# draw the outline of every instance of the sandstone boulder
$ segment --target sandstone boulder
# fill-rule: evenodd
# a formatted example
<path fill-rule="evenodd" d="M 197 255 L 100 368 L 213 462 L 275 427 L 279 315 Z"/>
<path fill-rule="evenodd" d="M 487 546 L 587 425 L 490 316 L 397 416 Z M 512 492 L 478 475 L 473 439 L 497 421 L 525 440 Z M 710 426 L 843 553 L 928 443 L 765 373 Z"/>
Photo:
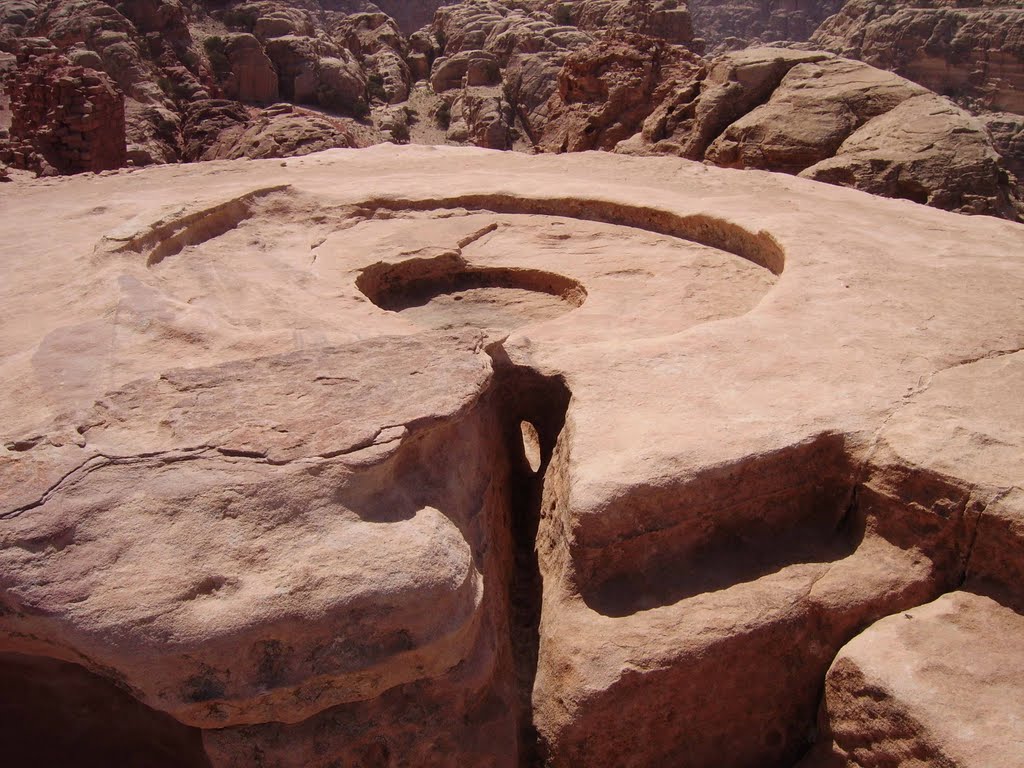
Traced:
<path fill-rule="evenodd" d="M 262 45 L 255 36 L 245 33 L 228 35 L 222 40 L 223 54 L 231 71 L 223 89 L 227 97 L 245 102 L 264 103 L 272 102 L 278 100 L 278 78 L 272 62 L 265 52 Z M 217 45 L 207 40 L 207 50 L 216 50 Z"/>
<path fill-rule="evenodd" d="M 611 149 L 620 141 L 632 136 L 667 94 L 696 82 L 704 74 L 699 59 L 686 51 L 651 38 L 628 34 L 607 36 L 567 57 L 558 77 L 558 91 L 552 96 L 548 106 L 548 120 L 538 143 L 544 150 L 560 152 L 593 149 Z"/>
<path fill-rule="evenodd" d="M 211 99 L 198 101 L 188 106 L 182 127 L 183 141 L 183 158 L 189 162 L 215 158 L 217 153 L 212 148 L 216 145 L 240 134 L 248 125 L 251 118 L 251 110 L 244 105 L 234 101 L 225 99 Z"/>
<path fill-rule="evenodd" d="M 127 150 L 126 159 L 136 166 L 177 162 L 182 156 L 182 120 L 179 113 L 159 105 L 144 105 L 131 101 L 126 104 L 125 114 Z"/>
<path fill-rule="evenodd" d="M 254 159 L 276 157 L 295 157 L 334 148 L 346 148 L 360 146 L 350 123 L 302 110 L 280 110 L 268 109 L 257 115 L 249 127 L 227 146 L 214 145 L 213 155 L 230 159 L 242 157 Z"/>
<path fill-rule="evenodd" d="M 1015 196 L 1015 191 L 981 122 L 947 100 L 931 93 L 909 99 L 886 113 L 869 121 L 842 142 L 833 156 L 805 169 L 801 175 L 811 179 L 850 186 L 884 196 L 910 199 L 920 203 L 965 213 L 996 215 L 1016 220 L 1024 210 Z"/>
<path fill-rule="evenodd" d="M 553 2 L 548 8 L 556 22 L 567 24 L 589 32 L 598 32 L 611 29 L 630 31 L 693 47 L 694 41 L 694 30 L 688 6 L 675 0 L 656 0 L 652 2 L 637 2 L 629 0 L 579 0 L 575 2 Z"/>
<path fill-rule="evenodd" d="M 1018 115 L 1010 113 L 990 113 L 981 115 L 977 118 L 984 124 L 987 131 L 992 140 L 994 148 L 999 154 L 1006 169 L 1017 178 L 1018 188 L 1024 183 L 1024 115 Z M 1024 198 L 1024 189 L 1017 196 Z"/>
<path fill-rule="evenodd" d="M 13 52 L 19 39 L 27 34 L 35 17 L 39 10 L 39 4 L 34 0 L 3 0 L 0 4 L 0 51 Z"/>
<path fill-rule="evenodd" d="M 367 112 L 367 80 L 365 72 L 352 55 L 345 50 L 339 57 L 321 58 L 317 63 L 317 76 L 318 84 L 316 90 L 317 103 L 333 111 L 348 114 L 361 115 Z"/>
<path fill-rule="evenodd" d="M 441 57 L 434 62 L 430 78 L 431 86 L 435 92 L 439 93 L 466 85 L 494 85 L 501 81 L 501 73 L 497 58 L 493 54 L 479 50 L 461 51 L 449 57 Z"/>
<path fill-rule="evenodd" d="M 704 157 L 717 165 L 728 167 L 761 168 L 796 173 L 819 161 L 832 156 L 851 134 L 870 119 L 887 112 L 911 97 L 926 94 L 926 90 L 902 78 L 864 64 L 844 59 L 831 58 L 798 64 L 787 72 L 767 102 L 730 124 L 721 135 L 708 146 Z"/>
<path fill-rule="evenodd" d="M 476 87 L 466 87 L 456 98 L 451 107 L 452 120 L 446 135 L 452 141 L 462 142 L 485 148 L 504 150 L 511 148 L 514 117 L 511 105 L 506 101 L 500 88 Z"/>
<path fill-rule="evenodd" d="M 695 34 L 704 39 L 712 52 L 719 53 L 738 48 L 778 41 L 804 41 L 811 37 L 820 23 L 841 9 L 844 0 L 820 0 L 813 2 L 798 0 L 784 0 L 772 3 L 764 3 L 757 0 L 690 0 L 687 4 L 692 15 Z"/>
<path fill-rule="evenodd" d="M 842 649 L 829 670 L 821 716 L 826 744 L 800 764 L 805 768 L 914 763 L 964 767 L 1018 764 L 1021 755 L 1013 737 L 1024 714 L 1024 644 L 1024 617 L 991 599 L 959 591 L 946 594 L 932 603 L 880 620 Z"/>
<path fill-rule="evenodd" d="M 708 64 L 706 77 L 696 85 L 678 89 L 656 108 L 643 124 L 643 138 L 658 152 L 669 152 L 693 159 L 703 159 L 708 146 L 732 123 L 768 100 L 789 70 L 801 63 L 815 63 L 827 58 L 826 54 L 775 48 L 754 48 L 720 56 Z"/>

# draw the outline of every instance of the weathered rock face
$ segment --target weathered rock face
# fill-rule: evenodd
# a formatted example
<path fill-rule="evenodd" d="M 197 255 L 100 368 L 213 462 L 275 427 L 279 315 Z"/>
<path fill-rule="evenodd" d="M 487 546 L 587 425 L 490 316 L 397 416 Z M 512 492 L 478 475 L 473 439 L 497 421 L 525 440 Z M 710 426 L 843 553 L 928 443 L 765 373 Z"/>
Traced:
<path fill-rule="evenodd" d="M 288 104 L 279 104 L 256 112 L 229 100 L 208 100 L 194 104 L 190 109 L 183 130 L 186 139 L 185 158 L 190 161 L 248 158 L 252 159 L 299 156 L 328 149 L 360 146 L 370 142 L 360 142 L 350 123 L 303 110 Z"/>
<path fill-rule="evenodd" d="M 34 55 L 62 50 L 73 64 L 105 70 L 126 92 L 127 157 L 136 166 L 214 157 L 281 156 L 335 146 L 360 146 L 381 141 L 468 144 L 494 149 L 556 152 L 600 149 L 632 154 L 672 154 L 725 166 L 799 173 L 881 194 L 901 196 L 962 212 L 1018 217 L 1022 192 L 1015 122 L 983 117 L 984 131 L 967 117 L 935 101 L 927 117 L 927 136 L 912 137 L 894 120 L 875 120 L 924 89 L 898 76 L 820 51 L 795 48 L 747 49 L 702 61 L 688 6 L 668 0 L 578 0 L 471 0 L 437 8 L 430 25 L 411 34 L 378 7 L 360 0 L 288 4 L 273 0 L 185 6 L 176 1 L 139 3 L 118 10 L 99 0 L 61 0 L 39 6 L 30 0 L 6 0 L 13 44 Z M 799 2 L 780 5 L 700 4 L 700 8 L 760 39 L 805 38 L 804 28 L 833 6 L 805 7 Z M 222 97 L 264 107 L 282 101 L 321 110 L 266 114 L 254 125 L 254 110 L 209 107 Z M 958 51 L 976 37 L 990 47 L 1013 43 L 1012 34 L 969 37 L 978 26 L 972 21 L 949 43 Z M 853 4 L 822 29 L 846 29 L 855 17 L 883 18 L 889 5 L 860 13 Z M 196 115 L 212 115 L 210 128 L 199 127 Z M 406 9 L 414 15 L 429 7 L 421 4 Z M 717 50 L 728 45 L 713 34 Z"/>
<path fill-rule="evenodd" d="M 11 163 L 17 168 L 37 171 L 45 175 L 107 170 L 124 166 L 126 159 L 124 96 L 103 72 L 69 64 L 66 58 L 56 53 L 25 60 L 9 81 L 12 116 L 9 155 Z"/>
<path fill-rule="evenodd" d="M 707 64 L 707 75 L 671 89 L 643 124 L 641 133 L 615 146 L 616 152 L 673 154 L 735 168 L 755 168 L 801 174 L 809 178 L 966 213 L 982 213 L 1017 220 L 1024 210 L 1019 183 L 1010 169 L 1016 156 L 1014 122 L 995 122 L 1002 152 L 997 151 L 993 129 L 943 98 L 897 75 L 859 62 L 819 52 L 758 47 L 724 55 Z"/>
<path fill-rule="evenodd" d="M 223 84 L 225 95 L 230 98 L 246 102 L 264 103 L 276 101 L 279 95 L 278 76 L 273 64 L 256 37 L 247 33 L 242 33 L 219 38 L 208 38 L 205 42 L 207 52 L 213 60 L 219 53 L 226 61 Z"/>
<path fill-rule="evenodd" d="M 795 173 L 836 153 L 843 141 L 868 120 L 887 112 L 913 96 L 927 94 L 926 90 L 892 74 L 853 61 L 833 58 L 821 61 L 798 64 L 787 73 L 766 103 L 756 108 L 731 124 L 706 150 L 705 156 L 715 164 L 726 167 L 761 168 Z"/>
<path fill-rule="evenodd" d="M 412 33 L 431 23 L 438 8 L 450 4 L 444 0 L 374 0 L 372 4 L 395 20 L 399 28 L 408 34 Z"/>
<path fill-rule="evenodd" d="M 844 0 L 782 0 L 778 2 L 762 2 L 758 0 L 689 0 L 688 5 L 693 18 L 695 35 L 705 40 L 709 49 L 716 52 L 775 41 L 806 41 L 823 21 L 840 10 Z"/>
<path fill-rule="evenodd" d="M 977 518 L 973 545 L 962 557 L 962 591 L 953 591 L 926 605 L 881 620 L 840 650 L 829 671 L 819 721 L 823 737 L 801 767 L 867 765 L 917 761 L 931 765 L 983 766 L 1020 763 L 1019 749 L 1006 738 L 1020 719 L 1024 656 L 1021 650 L 1021 570 L 1015 554 L 1024 543 L 1024 498 L 1018 489 L 1000 491 L 1008 477 L 1018 477 L 1024 469 L 1019 453 L 1009 448 L 1022 422 L 1021 408 L 1004 403 L 996 393 L 1024 382 L 1024 356 L 1016 354 L 965 364 L 936 375 L 927 390 L 897 414 L 881 434 L 879 460 L 870 466 L 868 484 L 879 497 L 903 504 L 917 482 L 911 473 L 893 483 L 893 468 L 918 462 L 925 451 L 946 479 L 940 494 L 951 509 L 963 509 Z"/>
<path fill-rule="evenodd" d="M 694 84 L 704 73 L 700 60 L 683 49 L 670 46 L 652 38 L 628 34 L 617 34 L 608 36 L 568 56 L 559 73 L 558 88 L 547 106 L 547 120 L 538 143 L 543 150 L 560 152 L 593 149 L 612 149 L 617 143 L 634 135 L 651 112 L 669 93 Z"/>
<path fill-rule="evenodd" d="M 995 215 L 1015 219 L 1024 214 L 1024 208 L 1001 165 L 1001 158 L 994 149 L 982 122 L 941 97 L 927 94 L 909 99 L 885 114 L 872 120 L 846 138 L 834 156 L 805 169 L 801 175 L 817 180 L 849 186 L 889 197 L 900 197 L 941 208 L 968 213 Z"/>
<path fill-rule="evenodd" d="M 752 49 L 718 57 L 708 64 L 706 77 L 690 87 L 682 87 L 665 99 L 643 124 L 642 139 L 653 151 L 676 154 L 691 159 L 703 159 L 710 144 L 734 122 L 768 100 L 789 70 L 801 63 L 814 63 L 828 58 L 827 54 L 798 52 L 785 49 Z"/>
<path fill-rule="evenodd" d="M 575 2 L 561 2 L 547 3 L 545 7 L 559 24 L 567 24 L 592 32 L 607 30 L 629 31 L 688 46 L 694 46 L 694 30 L 688 6 L 675 0 L 655 0 L 648 2 L 633 0 L 579 0 Z"/>
<path fill-rule="evenodd" d="M 978 117 L 984 125 L 991 138 L 995 149 L 1001 157 L 1003 164 L 1009 172 L 1016 176 L 1019 190 L 1024 181 L 1024 115 L 1018 115 L 1010 113 L 988 113 Z M 1024 193 L 1019 193 L 1017 197 L 1024 197 Z"/>
<path fill-rule="evenodd" d="M 829 670 L 822 716 L 825 735 L 833 742 L 801 763 L 805 768 L 890 764 L 913 761 L 929 765 L 984 766 L 1019 763 L 1019 750 L 1007 739 L 1021 719 L 1021 681 L 1024 677 L 1024 654 L 1020 645 L 1024 623 L 1020 614 L 988 598 L 955 591 L 917 609 L 883 619 L 845 646 Z"/>
<path fill-rule="evenodd" d="M 1 188 L 0 240 L 12 244 L 0 304 L 26 322 L 0 326 L 0 677 L 28 691 L 15 714 L 37 730 L 7 729 L 8 754 L 23 755 L 54 711 L 60 748 L 68 715 L 48 680 L 67 681 L 72 698 L 124 714 L 108 724 L 86 717 L 79 759 L 117 760 L 109 745 L 132 735 L 147 764 L 235 766 L 793 765 L 822 723 L 821 753 L 854 763 L 899 741 L 1006 766 L 1021 761 L 1020 744 L 977 732 L 989 751 L 974 749 L 967 727 L 1007 697 L 1017 706 L 1022 649 L 993 639 L 1018 630 L 1024 557 L 1022 363 L 1024 344 L 1024 227 L 987 217 L 965 217 L 787 176 L 722 170 L 678 160 L 592 154 L 532 156 L 442 147 L 372 147 L 277 161 L 155 167 L 99 179 L 15 180 Z M 885 694 L 866 701 L 858 680 Z"/>
<path fill-rule="evenodd" d="M 996 0 L 976 0 L 964 3 L 947 0 L 886 0 L 882 2 L 850 0 L 839 14 L 825 22 L 812 38 L 814 45 L 894 71 L 941 94 L 950 96 L 967 105 L 989 110 L 1024 113 L 1024 9 L 1018 4 Z"/>

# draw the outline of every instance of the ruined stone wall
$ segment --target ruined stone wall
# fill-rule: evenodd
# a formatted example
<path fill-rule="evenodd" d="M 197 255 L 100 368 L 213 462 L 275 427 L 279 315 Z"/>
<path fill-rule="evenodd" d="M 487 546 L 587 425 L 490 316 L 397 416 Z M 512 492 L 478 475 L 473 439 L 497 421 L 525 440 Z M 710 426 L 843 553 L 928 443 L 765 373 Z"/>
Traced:
<path fill-rule="evenodd" d="M 22 58 L 7 84 L 11 105 L 10 145 L 7 154 L 9 163 L 18 168 L 36 171 L 44 175 L 68 174 L 117 168 L 126 165 L 126 151 L 124 96 L 105 73 L 85 67 L 71 65 L 65 57 L 55 54 Z"/>

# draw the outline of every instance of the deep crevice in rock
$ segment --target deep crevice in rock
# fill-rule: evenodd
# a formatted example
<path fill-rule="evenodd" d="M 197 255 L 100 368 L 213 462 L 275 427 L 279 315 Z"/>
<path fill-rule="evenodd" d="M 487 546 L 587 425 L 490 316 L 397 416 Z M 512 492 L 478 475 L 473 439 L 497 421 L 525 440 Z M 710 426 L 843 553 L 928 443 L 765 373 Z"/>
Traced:
<path fill-rule="evenodd" d="M 509 629 L 519 710 L 519 763 L 522 768 L 533 768 L 542 764 L 543 755 L 532 717 L 532 691 L 537 668 L 540 618 L 542 607 L 542 581 L 536 549 L 536 539 L 540 517 L 545 475 L 559 435 L 564 425 L 571 394 L 562 376 L 545 376 L 529 367 L 514 365 L 501 346 L 496 344 L 488 349 L 494 365 L 495 379 L 493 392 L 509 461 L 509 499 L 513 566 L 508 585 Z M 534 470 L 524 439 L 524 422 L 535 430 L 540 460 L 539 466 Z"/>

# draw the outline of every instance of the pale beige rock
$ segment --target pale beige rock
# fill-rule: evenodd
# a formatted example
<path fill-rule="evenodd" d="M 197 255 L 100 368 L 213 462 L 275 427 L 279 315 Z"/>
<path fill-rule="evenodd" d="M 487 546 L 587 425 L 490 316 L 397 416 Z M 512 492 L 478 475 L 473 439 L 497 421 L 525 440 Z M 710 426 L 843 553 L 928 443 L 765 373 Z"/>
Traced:
<path fill-rule="evenodd" d="M 224 41 L 224 52 L 230 65 L 232 78 L 226 85 L 226 93 L 229 97 L 245 102 L 268 103 L 277 101 L 279 93 L 277 73 L 256 36 L 242 33 L 226 37 Z"/>
<path fill-rule="evenodd" d="M 708 167 L 673 158 L 632 158 L 596 153 L 531 157 L 473 149 L 381 146 L 276 160 L 156 167 L 100 178 L 8 183 L 0 187 L 2 260 L 0 344 L 0 652 L 52 657 L 84 666 L 101 701 L 113 686 L 194 730 L 165 729 L 219 766 L 510 765 L 542 758 L 552 765 L 791 765 L 809 745 L 826 674 L 836 654 L 863 628 L 965 586 L 1007 602 L 1020 598 L 1020 351 L 1024 346 L 1024 227 L 989 217 L 967 217 L 789 176 Z M 540 471 L 533 475 L 523 439 L 525 420 L 538 433 Z M 39 718 L 62 711 L 33 696 Z"/>
<path fill-rule="evenodd" d="M 901 197 L 937 207 L 967 213 L 995 215 L 1016 220 L 1024 209 L 1024 204 L 1014 198 L 999 156 L 993 147 L 983 123 L 949 101 L 933 94 L 926 94 L 909 99 L 885 114 L 871 120 L 845 139 L 833 157 L 821 161 L 801 172 L 807 178 L 849 186 L 890 197 Z"/>
<path fill-rule="evenodd" d="M 848 136 L 870 119 L 887 112 L 911 97 L 927 93 L 923 88 L 890 73 L 851 60 L 832 58 L 814 62 L 801 63 L 789 70 L 768 101 L 732 123 L 707 149 L 704 157 L 720 166 L 766 168 L 794 173 L 833 155 Z"/>
<path fill-rule="evenodd" d="M 710 143 L 733 122 L 766 101 L 772 94 L 788 71 L 798 64 L 817 62 L 829 57 L 821 52 L 807 52 L 778 48 L 752 48 L 718 57 L 709 64 L 707 73 L 695 93 L 682 89 L 664 102 L 644 121 L 642 138 L 658 147 L 659 141 L 666 144 L 659 149 L 692 159 L 702 159 Z"/>
<path fill-rule="evenodd" d="M 1024 617 L 988 598 L 954 591 L 929 604 L 880 620 L 842 649 L 828 672 L 821 720 L 830 741 L 801 764 L 807 768 L 833 766 L 929 765 L 956 768 L 1022 765 L 1020 734 L 1024 713 Z"/>

